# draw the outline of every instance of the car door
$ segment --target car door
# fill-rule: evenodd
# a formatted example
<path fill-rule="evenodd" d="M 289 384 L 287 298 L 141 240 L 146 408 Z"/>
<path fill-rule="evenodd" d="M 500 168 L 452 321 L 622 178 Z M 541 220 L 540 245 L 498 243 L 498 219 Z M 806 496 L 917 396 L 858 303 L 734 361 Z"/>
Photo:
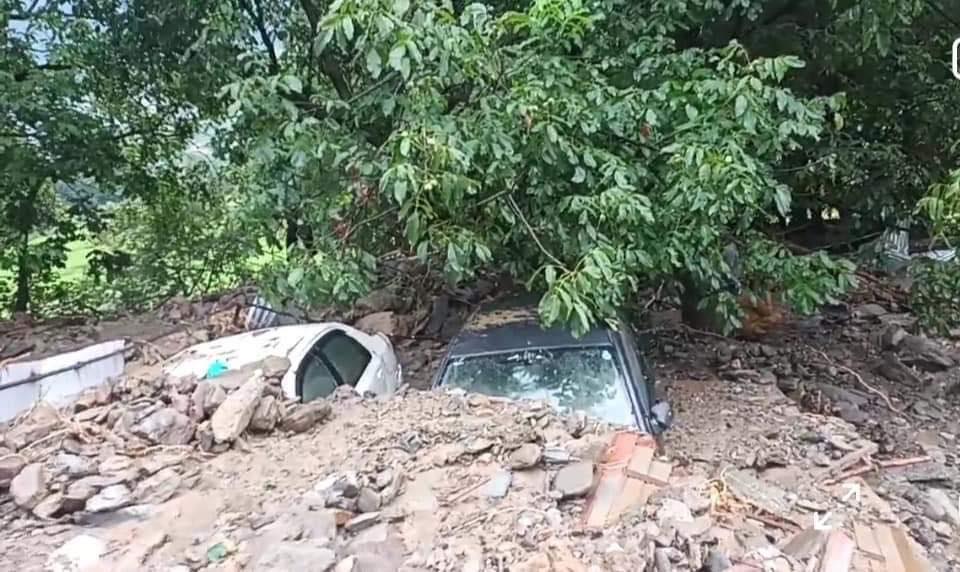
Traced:
<path fill-rule="evenodd" d="M 637 345 L 631 327 L 623 320 L 619 329 L 629 367 L 633 374 L 643 385 L 643 389 L 646 394 L 646 399 L 648 407 L 652 407 L 656 400 L 655 384 L 652 373 L 643 355 Z"/>
<path fill-rule="evenodd" d="M 374 361 L 374 357 L 369 350 L 342 330 L 334 330 L 326 334 L 311 347 L 301 364 L 296 380 L 296 392 L 299 399 L 304 403 L 331 395 L 340 385 L 356 387 L 364 378 Z"/>

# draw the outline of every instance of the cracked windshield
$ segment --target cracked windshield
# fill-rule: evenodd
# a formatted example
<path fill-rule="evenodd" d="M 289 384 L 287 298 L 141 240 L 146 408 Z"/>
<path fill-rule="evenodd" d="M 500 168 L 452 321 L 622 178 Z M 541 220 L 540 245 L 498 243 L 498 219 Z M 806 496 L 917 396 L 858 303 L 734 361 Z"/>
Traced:
<path fill-rule="evenodd" d="M 610 423 L 625 425 L 633 423 L 631 404 L 619 366 L 613 357 L 613 349 L 608 347 L 538 350 L 460 358 L 451 362 L 445 374 L 445 385 L 483 394 L 503 396 L 513 399 L 529 399 L 542 400 L 564 410 L 579 410 Z"/>

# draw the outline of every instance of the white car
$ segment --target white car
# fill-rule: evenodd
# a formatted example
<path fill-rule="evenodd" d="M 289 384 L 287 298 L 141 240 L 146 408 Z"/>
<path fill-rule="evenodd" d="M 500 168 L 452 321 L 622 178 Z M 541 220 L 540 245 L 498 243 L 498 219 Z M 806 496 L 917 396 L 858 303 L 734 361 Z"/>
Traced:
<path fill-rule="evenodd" d="M 173 377 L 195 376 L 199 379 L 207 378 L 212 366 L 216 369 L 236 370 L 274 356 L 286 357 L 292 365 L 280 381 L 286 398 L 304 402 L 328 396 L 340 385 L 348 385 L 360 393 L 372 392 L 377 395 L 390 395 L 400 386 L 401 369 L 390 339 L 383 334 L 369 335 L 344 324 L 328 322 L 313 324 L 288 325 L 256 330 L 192 346 L 170 358 L 164 368 L 165 373 Z"/>

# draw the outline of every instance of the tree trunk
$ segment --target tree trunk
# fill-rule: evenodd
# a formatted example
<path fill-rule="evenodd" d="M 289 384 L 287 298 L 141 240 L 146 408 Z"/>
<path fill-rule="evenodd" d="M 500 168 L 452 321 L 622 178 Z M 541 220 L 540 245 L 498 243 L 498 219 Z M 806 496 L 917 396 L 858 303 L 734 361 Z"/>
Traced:
<path fill-rule="evenodd" d="M 24 231 L 18 255 L 17 272 L 17 286 L 13 309 L 14 312 L 28 312 L 30 303 L 30 278 L 29 255 L 29 234 Z"/>

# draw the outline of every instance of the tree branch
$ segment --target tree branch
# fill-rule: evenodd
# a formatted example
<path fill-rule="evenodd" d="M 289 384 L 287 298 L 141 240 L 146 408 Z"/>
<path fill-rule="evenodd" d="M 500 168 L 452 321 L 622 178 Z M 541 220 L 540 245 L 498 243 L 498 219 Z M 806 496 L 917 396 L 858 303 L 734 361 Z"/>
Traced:
<path fill-rule="evenodd" d="M 280 72 L 280 64 L 275 49 L 274 43 L 266 27 L 262 9 L 259 0 L 252 0 L 253 4 L 248 0 L 239 0 L 242 8 L 252 19 L 262 42 L 267 51 L 270 62 L 269 68 L 272 75 Z"/>

